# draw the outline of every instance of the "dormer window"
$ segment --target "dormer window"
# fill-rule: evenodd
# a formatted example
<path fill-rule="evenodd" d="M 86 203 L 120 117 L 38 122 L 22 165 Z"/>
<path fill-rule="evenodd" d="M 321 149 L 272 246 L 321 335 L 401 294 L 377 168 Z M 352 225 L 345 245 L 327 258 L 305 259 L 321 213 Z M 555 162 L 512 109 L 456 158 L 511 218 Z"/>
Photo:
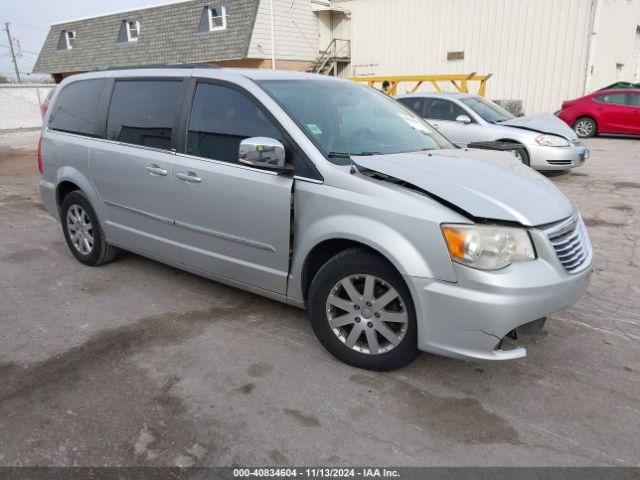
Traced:
<path fill-rule="evenodd" d="M 72 49 L 74 45 L 75 39 L 76 34 L 75 31 L 66 31 L 66 41 L 67 49 Z"/>
<path fill-rule="evenodd" d="M 209 26 L 209 31 L 215 31 L 227 29 L 226 28 L 227 21 L 226 16 L 226 7 L 221 6 L 219 7 L 207 7 L 208 12 Z"/>
<path fill-rule="evenodd" d="M 60 36 L 58 43 L 57 50 L 70 50 L 73 48 L 76 36 L 75 31 L 62 30 Z"/>
<path fill-rule="evenodd" d="M 133 42 L 138 41 L 140 33 L 140 23 L 137 21 L 126 21 L 126 26 L 127 42 Z"/>

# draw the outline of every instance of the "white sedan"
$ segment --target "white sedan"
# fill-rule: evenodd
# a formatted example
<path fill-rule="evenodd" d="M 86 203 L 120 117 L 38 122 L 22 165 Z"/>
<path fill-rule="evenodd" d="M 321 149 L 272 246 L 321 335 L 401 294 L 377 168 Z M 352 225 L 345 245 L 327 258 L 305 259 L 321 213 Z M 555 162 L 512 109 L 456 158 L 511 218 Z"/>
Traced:
<path fill-rule="evenodd" d="M 550 114 L 546 114 L 524 117 L 516 117 L 500 106 L 480 96 L 460 93 L 416 93 L 396 96 L 397 100 L 418 114 L 456 145 L 464 147 L 473 142 L 505 142 L 518 144 L 522 147 L 516 150 L 515 154 L 525 164 L 537 170 L 563 170 L 583 165 L 589 155 L 589 151 L 577 137 L 574 131 L 561 120 Z"/>

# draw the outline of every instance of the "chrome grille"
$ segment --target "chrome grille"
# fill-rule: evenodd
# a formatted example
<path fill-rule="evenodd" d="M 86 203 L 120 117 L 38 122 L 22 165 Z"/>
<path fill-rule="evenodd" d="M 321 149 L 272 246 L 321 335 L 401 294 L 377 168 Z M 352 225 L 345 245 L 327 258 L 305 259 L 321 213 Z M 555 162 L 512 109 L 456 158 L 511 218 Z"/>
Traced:
<path fill-rule="evenodd" d="M 565 222 L 553 228 L 547 232 L 548 237 L 556 253 L 558 259 L 568 273 L 577 273 L 581 271 L 589 265 L 592 255 L 590 242 L 582 219 L 578 216 L 574 216 Z"/>

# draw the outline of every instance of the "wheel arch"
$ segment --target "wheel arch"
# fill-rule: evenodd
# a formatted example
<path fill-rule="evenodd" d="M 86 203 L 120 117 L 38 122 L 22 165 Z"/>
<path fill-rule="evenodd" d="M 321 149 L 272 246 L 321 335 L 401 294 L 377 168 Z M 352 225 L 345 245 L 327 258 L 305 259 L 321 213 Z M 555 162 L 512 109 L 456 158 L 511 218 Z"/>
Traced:
<path fill-rule="evenodd" d="M 100 222 L 103 223 L 106 216 L 103 204 L 98 194 L 90 180 L 80 171 L 72 167 L 66 166 L 59 169 L 56 180 L 55 193 L 56 204 L 59 212 L 65 196 L 71 192 L 78 190 L 86 195 L 94 210 Z"/>
<path fill-rule="evenodd" d="M 291 260 L 287 293 L 288 302 L 303 307 L 313 275 L 324 262 L 339 252 L 355 246 L 365 249 L 386 260 L 402 276 L 437 278 L 447 281 L 458 281 L 442 236 L 437 225 L 425 226 L 418 235 L 406 235 L 380 220 L 351 215 L 331 215 L 308 225 L 299 226 L 294 235 L 293 255 Z"/>
<path fill-rule="evenodd" d="M 594 115 L 590 114 L 585 114 L 583 115 L 577 115 L 571 126 L 572 130 L 573 129 L 579 120 L 584 119 L 589 119 L 593 121 L 595 125 L 596 129 L 596 135 L 598 132 L 599 124 L 598 120 Z"/>
<path fill-rule="evenodd" d="M 333 238 L 323 240 L 314 246 L 308 253 L 302 265 L 301 278 L 302 294 L 304 302 L 306 303 L 310 287 L 314 277 L 323 265 L 330 259 L 341 252 L 351 248 L 359 248 L 380 258 L 386 262 L 399 273 L 401 273 L 395 265 L 382 253 L 371 246 L 356 240 L 345 238 Z"/>
<path fill-rule="evenodd" d="M 496 142 L 509 143 L 516 144 L 522 147 L 526 156 L 527 161 L 531 164 L 531 154 L 528 149 L 526 145 L 526 144 L 521 141 L 512 138 L 502 137 L 504 138 L 497 139 Z"/>

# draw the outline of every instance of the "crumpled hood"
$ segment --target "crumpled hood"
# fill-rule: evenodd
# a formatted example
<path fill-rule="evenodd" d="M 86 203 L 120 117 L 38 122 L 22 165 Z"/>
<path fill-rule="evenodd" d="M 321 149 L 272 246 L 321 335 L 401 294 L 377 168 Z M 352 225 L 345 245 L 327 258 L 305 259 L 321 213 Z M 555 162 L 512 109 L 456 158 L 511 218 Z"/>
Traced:
<path fill-rule="evenodd" d="M 547 113 L 537 115 L 520 117 L 498 123 L 498 125 L 503 125 L 528 129 L 542 133 L 546 133 L 561 136 L 569 140 L 576 140 L 577 136 L 573 129 L 572 129 L 563 121 L 557 117 L 548 113 Z"/>
<path fill-rule="evenodd" d="M 465 211 L 477 218 L 517 222 L 527 226 L 535 226 L 550 223 L 567 218 L 574 213 L 574 206 L 570 199 L 546 178 L 515 159 L 510 153 L 484 150 L 445 149 L 422 152 L 352 157 L 357 166 L 405 181 Z"/>

